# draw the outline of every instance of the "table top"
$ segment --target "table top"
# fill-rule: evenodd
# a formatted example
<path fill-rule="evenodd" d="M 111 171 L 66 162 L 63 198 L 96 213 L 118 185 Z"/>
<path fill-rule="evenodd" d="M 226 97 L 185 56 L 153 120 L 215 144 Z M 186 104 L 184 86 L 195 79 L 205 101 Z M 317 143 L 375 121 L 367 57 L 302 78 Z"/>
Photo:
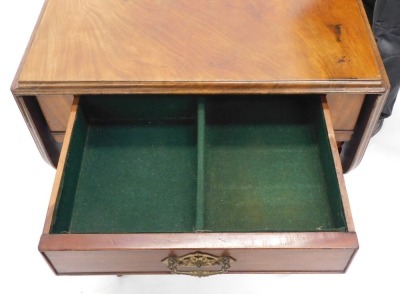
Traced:
<path fill-rule="evenodd" d="M 182 0 L 167 1 L 143 0 L 47 0 L 17 76 L 15 89 L 16 93 L 24 94 L 35 92 L 58 91 L 72 93 L 84 93 L 98 88 L 124 89 L 131 92 L 210 92 L 227 91 L 272 92 L 278 89 L 291 89 L 295 92 L 318 92 L 321 87 L 340 88 L 381 87 L 383 78 L 372 43 L 372 38 L 359 0 L 268 0 L 204 0 L 200 1 Z"/>

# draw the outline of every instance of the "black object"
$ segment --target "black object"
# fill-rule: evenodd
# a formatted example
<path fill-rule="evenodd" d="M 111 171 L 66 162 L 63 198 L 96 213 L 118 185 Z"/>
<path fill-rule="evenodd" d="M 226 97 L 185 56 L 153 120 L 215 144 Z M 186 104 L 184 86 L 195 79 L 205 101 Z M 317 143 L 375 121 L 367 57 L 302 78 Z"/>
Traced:
<path fill-rule="evenodd" d="M 364 6 L 373 31 L 388 77 L 390 81 L 391 87 L 387 100 L 382 111 L 380 121 L 390 116 L 392 112 L 400 85 L 400 0 L 363 0 Z"/>

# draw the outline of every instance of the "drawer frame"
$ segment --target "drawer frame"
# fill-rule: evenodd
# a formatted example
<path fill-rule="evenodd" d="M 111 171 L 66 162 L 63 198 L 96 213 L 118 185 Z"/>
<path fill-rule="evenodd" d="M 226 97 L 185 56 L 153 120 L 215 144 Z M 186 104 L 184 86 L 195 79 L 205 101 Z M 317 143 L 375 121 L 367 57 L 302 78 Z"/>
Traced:
<path fill-rule="evenodd" d="M 273 232 L 251 233 L 208 233 L 204 232 L 188 233 L 102 234 L 51 234 L 51 227 L 55 210 L 73 127 L 78 108 L 79 98 L 74 99 L 65 139 L 62 149 L 42 237 L 38 248 L 56 274 L 141 274 L 146 273 L 165 274 L 170 272 L 162 260 L 170 256 L 179 256 L 196 252 L 202 252 L 218 256 L 230 256 L 236 260 L 230 269 L 230 273 L 267 272 L 344 272 L 347 268 L 358 248 L 358 240 L 355 232 L 336 143 L 329 110 L 325 97 L 322 97 L 322 105 L 330 146 L 332 151 L 348 231 L 344 232 L 303 232 L 277 233 Z"/>

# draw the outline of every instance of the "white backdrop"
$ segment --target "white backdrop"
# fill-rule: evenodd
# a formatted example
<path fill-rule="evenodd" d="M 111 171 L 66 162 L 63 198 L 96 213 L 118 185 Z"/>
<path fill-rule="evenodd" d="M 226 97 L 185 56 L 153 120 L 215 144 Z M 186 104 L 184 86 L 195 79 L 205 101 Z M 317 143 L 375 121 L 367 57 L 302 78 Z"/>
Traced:
<path fill-rule="evenodd" d="M 400 225 L 400 131 L 400 106 L 396 105 L 393 116 L 386 121 L 381 132 L 373 138 L 360 166 L 345 176 L 354 220 L 359 239 L 360 249 L 350 268 L 346 274 L 246 275 L 224 275 L 201 279 L 181 276 L 127 276 L 120 278 L 113 276 L 97 276 L 59 277 L 55 276 L 37 250 L 37 246 L 43 225 L 52 186 L 55 170 L 43 161 L 38 151 L 9 90 L 12 81 L 44 0 L 14 0 L 0 2 L 1 41 L 0 48 L 0 169 L 0 227 L 1 231 L 0 254 L 0 293 L 91 293 L 223 293 L 284 293 L 288 292 L 325 294 L 332 293 L 362 293 L 369 289 L 374 293 L 400 293 L 399 274 L 400 255 L 398 233 Z"/>

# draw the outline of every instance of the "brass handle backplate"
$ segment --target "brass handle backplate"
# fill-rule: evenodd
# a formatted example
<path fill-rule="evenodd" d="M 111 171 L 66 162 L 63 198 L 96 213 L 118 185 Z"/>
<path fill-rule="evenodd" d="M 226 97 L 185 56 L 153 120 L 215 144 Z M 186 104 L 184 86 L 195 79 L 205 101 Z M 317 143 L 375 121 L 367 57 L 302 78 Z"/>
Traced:
<path fill-rule="evenodd" d="M 165 258 L 162 262 L 166 264 L 171 273 L 176 274 L 181 274 L 194 276 L 199 277 L 204 277 L 213 275 L 226 273 L 231 266 L 231 262 L 236 260 L 231 257 L 227 256 L 220 257 L 200 252 L 195 252 L 179 257 L 173 256 Z M 204 269 L 204 267 L 210 267 L 212 266 L 220 266 L 221 268 L 217 270 L 212 270 Z M 184 270 L 178 268 L 192 268 Z"/>

